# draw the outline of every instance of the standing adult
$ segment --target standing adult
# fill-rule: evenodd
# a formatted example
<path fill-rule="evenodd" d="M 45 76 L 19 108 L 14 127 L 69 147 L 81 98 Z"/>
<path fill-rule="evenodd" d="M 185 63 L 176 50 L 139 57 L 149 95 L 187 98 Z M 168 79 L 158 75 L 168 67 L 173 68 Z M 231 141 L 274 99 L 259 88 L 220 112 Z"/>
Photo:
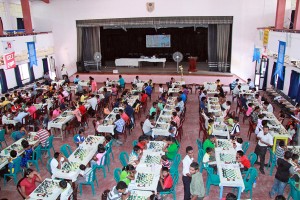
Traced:
<path fill-rule="evenodd" d="M 190 186 L 192 178 L 191 174 L 190 173 L 190 166 L 194 159 L 193 156 L 193 148 L 191 146 L 187 146 L 186 149 L 186 155 L 182 161 L 183 165 L 182 176 L 183 174 L 182 178 L 184 189 L 184 200 L 190 200 L 191 195 L 190 190 Z"/>
<path fill-rule="evenodd" d="M 192 177 L 191 184 L 190 183 L 191 200 L 203 200 L 205 195 L 205 191 L 204 184 L 203 180 L 202 173 L 200 173 L 199 168 L 199 164 L 196 162 L 192 162 L 190 166 L 190 173 Z"/>

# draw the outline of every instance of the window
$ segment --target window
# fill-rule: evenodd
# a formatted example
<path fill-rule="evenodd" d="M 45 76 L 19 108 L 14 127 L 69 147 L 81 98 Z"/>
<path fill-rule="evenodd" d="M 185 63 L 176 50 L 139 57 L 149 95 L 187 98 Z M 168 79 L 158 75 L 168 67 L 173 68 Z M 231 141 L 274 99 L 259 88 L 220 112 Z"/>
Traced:
<path fill-rule="evenodd" d="M 20 64 L 19 67 L 20 74 L 22 82 L 25 83 L 23 82 L 28 82 L 30 77 L 29 76 L 28 63 L 24 63 L 26 64 Z"/>

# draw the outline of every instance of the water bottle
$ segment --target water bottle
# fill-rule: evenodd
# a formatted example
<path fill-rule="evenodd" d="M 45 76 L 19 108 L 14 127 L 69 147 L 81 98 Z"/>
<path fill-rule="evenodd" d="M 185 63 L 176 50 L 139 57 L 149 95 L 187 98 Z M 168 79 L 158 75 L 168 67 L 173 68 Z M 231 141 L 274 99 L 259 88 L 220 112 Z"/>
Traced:
<path fill-rule="evenodd" d="M 253 184 L 253 188 L 257 187 L 256 186 L 256 179 Z"/>

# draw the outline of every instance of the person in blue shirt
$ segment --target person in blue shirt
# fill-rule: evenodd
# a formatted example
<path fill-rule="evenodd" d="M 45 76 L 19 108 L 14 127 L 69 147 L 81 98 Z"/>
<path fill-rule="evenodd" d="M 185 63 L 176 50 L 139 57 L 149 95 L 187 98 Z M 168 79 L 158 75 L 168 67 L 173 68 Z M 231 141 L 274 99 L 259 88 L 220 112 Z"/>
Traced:
<path fill-rule="evenodd" d="M 205 113 L 207 111 L 206 106 L 206 97 L 202 97 L 200 103 L 200 110 L 204 110 Z"/>
<path fill-rule="evenodd" d="M 187 98 L 186 94 L 181 91 L 179 91 L 180 96 L 183 102 L 186 102 Z"/>
<path fill-rule="evenodd" d="M 118 81 L 120 84 L 120 86 L 123 90 L 125 87 L 125 81 L 123 77 L 121 76 L 123 75 L 119 75 L 119 79 Z"/>
<path fill-rule="evenodd" d="M 238 85 L 239 81 L 239 79 L 234 80 L 231 84 L 230 87 L 231 91 L 232 90 Z"/>
<path fill-rule="evenodd" d="M 76 83 L 80 82 L 80 80 L 79 75 L 75 75 L 77 76 L 75 77 L 73 82 L 76 84 Z"/>
<path fill-rule="evenodd" d="M 79 145 L 79 144 L 83 143 L 85 139 L 84 134 L 84 129 L 80 129 L 77 137 L 75 138 L 74 139 L 74 140 L 77 145 L 78 147 Z"/>
<path fill-rule="evenodd" d="M 150 98 L 151 100 L 152 88 L 152 87 L 146 83 L 144 85 L 144 89 L 146 93 Z"/>
<path fill-rule="evenodd" d="M 18 125 L 17 124 L 16 129 L 12 134 L 13 134 L 13 139 L 16 141 L 20 139 L 26 135 L 27 133 L 27 132 L 24 126 Z"/>
<path fill-rule="evenodd" d="M 126 100 L 123 104 L 125 105 L 125 109 L 124 110 L 127 115 L 131 118 L 133 118 L 134 112 L 133 108 L 129 105 L 127 101 Z"/>

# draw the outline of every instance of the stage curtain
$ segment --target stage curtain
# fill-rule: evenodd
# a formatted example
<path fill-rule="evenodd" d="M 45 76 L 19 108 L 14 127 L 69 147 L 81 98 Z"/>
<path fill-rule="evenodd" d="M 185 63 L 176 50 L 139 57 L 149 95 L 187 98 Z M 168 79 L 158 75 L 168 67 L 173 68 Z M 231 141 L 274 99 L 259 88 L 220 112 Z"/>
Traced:
<path fill-rule="evenodd" d="M 290 83 L 288 95 L 291 99 L 295 99 L 297 97 L 297 93 L 299 89 L 299 84 L 300 74 L 297 72 L 293 70 L 292 71 L 290 79 Z"/>
<path fill-rule="evenodd" d="M 20 72 L 18 64 L 14 69 L 15 73 L 15 76 L 18 88 L 19 87 L 23 87 L 23 83 L 22 82 Z"/>
<path fill-rule="evenodd" d="M 297 103 L 300 103 L 300 85 L 298 86 L 298 90 L 296 94 L 296 101 Z M 300 83 L 299 83 L 300 84 Z"/>
<path fill-rule="evenodd" d="M 283 66 L 282 68 L 283 72 L 282 70 L 283 78 L 284 79 L 282 79 L 278 77 L 277 84 L 277 89 L 282 90 L 283 90 L 284 85 L 285 73 L 285 68 L 287 67 Z"/>
<path fill-rule="evenodd" d="M 82 29 L 81 27 L 77 27 L 77 60 L 78 62 L 82 62 L 83 61 L 83 57 L 82 52 L 83 54 L 82 49 L 82 43 L 83 39 L 82 34 Z"/>
<path fill-rule="evenodd" d="M 215 24 L 209 24 L 208 27 L 208 62 L 209 66 L 213 66 L 217 64 L 217 25 Z"/>
<path fill-rule="evenodd" d="M 265 72 L 264 77 L 262 89 L 264 91 L 266 91 L 267 87 L 267 81 L 268 73 L 269 63 L 269 59 L 267 59 L 266 64 Z"/>
<path fill-rule="evenodd" d="M 277 63 L 275 62 L 274 62 L 272 70 L 271 78 L 270 83 L 272 86 L 275 86 L 275 72 Z"/>
<path fill-rule="evenodd" d="M 217 51 L 218 67 L 218 71 L 223 72 L 227 72 L 228 62 L 228 51 L 230 36 L 230 25 L 228 24 L 218 24 L 217 27 Z"/>
<path fill-rule="evenodd" d="M 0 77 L 1 91 L 2 94 L 6 93 L 8 90 L 7 82 L 6 80 L 6 76 L 4 70 L 5 69 L 0 69 Z"/>
<path fill-rule="evenodd" d="M 30 78 L 30 83 L 33 83 L 35 81 L 35 77 L 33 69 L 34 68 L 29 66 L 31 65 L 28 65 L 29 76 Z"/>
<path fill-rule="evenodd" d="M 93 61 L 94 59 L 94 53 L 97 52 L 101 52 L 100 37 L 100 27 L 86 27 L 82 29 L 82 51 L 83 61 Z"/>

